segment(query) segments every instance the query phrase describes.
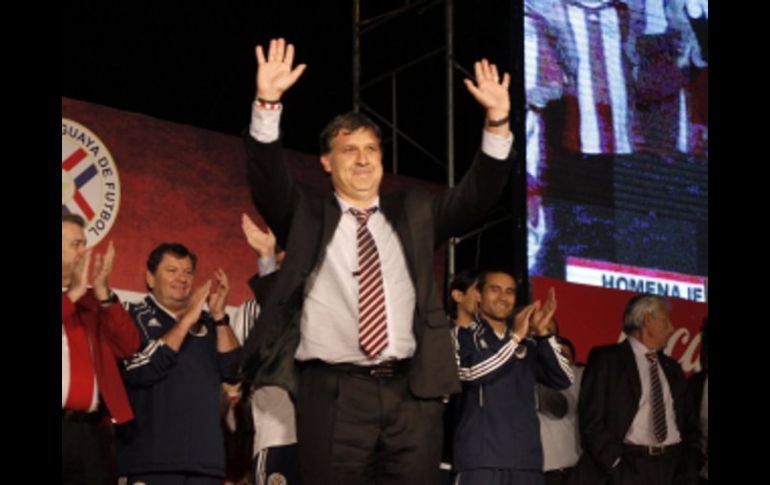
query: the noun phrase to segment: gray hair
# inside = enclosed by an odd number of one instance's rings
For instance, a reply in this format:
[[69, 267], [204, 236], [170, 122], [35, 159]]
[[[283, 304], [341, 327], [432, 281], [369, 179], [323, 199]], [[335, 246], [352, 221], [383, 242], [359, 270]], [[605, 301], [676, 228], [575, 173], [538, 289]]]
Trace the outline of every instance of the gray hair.
[[669, 299], [662, 296], [646, 293], [641, 293], [631, 298], [625, 307], [623, 318], [623, 332], [628, 335], [641, 329], [646, 315], [653, 313], [659, 308], [664, 309], [670, 313], [671, 307], [671, 303]]

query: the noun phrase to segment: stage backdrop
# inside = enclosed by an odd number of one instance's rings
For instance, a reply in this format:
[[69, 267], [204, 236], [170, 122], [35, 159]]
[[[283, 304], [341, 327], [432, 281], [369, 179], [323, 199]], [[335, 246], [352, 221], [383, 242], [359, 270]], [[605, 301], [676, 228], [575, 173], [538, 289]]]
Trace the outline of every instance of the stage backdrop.
[[[124, 299], [137, 300], [146, 292], [144, 279], [146, 257], [153, 248], [163, 241], [183, 243], [200, 258], [195, 285], [202, 284], [220, 266], [226, 271], [233, 286], [228, 304], [236, 306], [252, 296], [246, 282], [257, 270], [257, 257], [247, 244], [240, 228], [241, 213], [248, 213], [259, 225], [264, 223], [252, 204], [246, 180], [245, 151], [240, 138], [62, 97], [62, 205], [86, 217], [89, 223], [87, 233], [89, 245], [102, 252], [110, 240], [116, 245], [116, 260], [110, 283]], [[286, 150], [286, 159], [291, 172], [301, 183], [330, 191], [331, 185], [316, 156]], [[420, 187], [432, 191], [442, 190], [440, 186], [405, 177], [386, 175], [382, 189], [386, 192], [406, 187]], [[436, 258], [436, 277], [443, 281], [444, 264], [441, 252]]]
[[[245, 241], [240, 228], [240, 215], [244, 211], [261, 224], [262, 220], [252, 205], [246, 181], [244, 148], [239, 138], [62, 97], [62, 205], [85, 216], [89, 223], [87, 234], [96, 251], [104, 251], [109, 241], [114, 241], [117, 253], [110, 285], [126, 300], [138, 300], [146, 291], [144, 281], [146, 256], [155, 246], [164, 241], [177, 241], [186, 245], [199, 256], [197, 285], [211, 277], [215, 268], [222, 267], [228, 274], [232, 283], [229, 311], [251, 296], [246, 282], [257, 270], [256, 257]], [[533, 280], [533, 296], [542, 299], [549, 286], [556, 287], [558, 303], [557, 317], [563, 334], [576, 343], [578, 360], [585, 360], [588, 350], [595, 345], [617, 342], [623, 306], [633, 293], [575, 284], [535, 276]], [[679, 329], [672, 339], [669, 352], [682, 363], [685, 373], [696, 369], [700, 346], [697, 328], [707, 312], [707, 305], [673, 298], [673, 321]], [[330, 190], [330, 185], [315, 156], [286, 150], [287, 163], [294, 176], [307, 185]], [[404, 177], [386, 175], [383, 191], [419, 186], [429, 190], [442, 190], [439, 186]], [[443, 252], [439, 252], [434, 261], [437, 281], [443, 281]]]

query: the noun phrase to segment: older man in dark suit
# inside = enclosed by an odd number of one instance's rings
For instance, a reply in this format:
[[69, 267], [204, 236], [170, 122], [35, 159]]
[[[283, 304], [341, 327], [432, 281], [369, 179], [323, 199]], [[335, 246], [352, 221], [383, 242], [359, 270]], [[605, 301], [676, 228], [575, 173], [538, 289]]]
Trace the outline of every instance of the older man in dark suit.
[[667, 298], [649, 294], [640, 294], [633, 297], [627, 305], [624, 314], [623, 330], [627, 338], [621, 343], [595, 348], [590, 352], [583, 378], [579, 401], [579, 418], [581, 437], [584, 452], [579, 463], [578, 475], [584, 483], [622, 485], [682, 485], [695, 483], [694, 471], [685, 458], [693, 438], [694, 423], [685, 413], [685, 379], [681, 368], [677, 362], [662, 352], [674, 329], [670, 320], [671, 304]]
[[294, 48], [282, 39], [272, 40], [267, 54], [258, 46], [257, 96], [246, 141], [249, 182], [255, 204], [288, 254], [245, 347], [244, 375], [254, 386], [277, 385], [288, 390], [296, 402], [299, 453], [303, 482], [312, 484], [379, 483], [419, 484], [437, 483], [440, 462], [442, 399], [460, 389], [449, 330], [432, 269], [434, 248], [482, 219], [497, 200], [510, 175], [512, 135], [508, 123], [510, 106], [508, 73], [501, 77], [496, 67], [485, 60], [475, 63], [476, 82], [464, 81], [469, 91], [487, 111], [482, 148], [461, 184], [438, 195], [415, 191], [384, 195], [378, 193], [383, 174], [380, 130], [372, 121], [357, 112], [336, 117], [321, 134], [321, 165], [330, 175], [334, 191], [319, 195], [295, 183], [283, 162], [279, 138], [280, 98], [297, 81], [306, 66], [293, 66]]

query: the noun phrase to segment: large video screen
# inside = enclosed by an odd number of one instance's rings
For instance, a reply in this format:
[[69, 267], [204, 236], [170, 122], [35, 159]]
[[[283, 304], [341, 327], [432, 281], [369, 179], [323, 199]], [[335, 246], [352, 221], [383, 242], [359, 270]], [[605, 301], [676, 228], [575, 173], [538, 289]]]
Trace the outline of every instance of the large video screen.
[[524, 0], [524, 32], [525, 59], [528, 262], [530, 275], [562, 278], [572, 282], [628, 290], [649, 292], [707, 302], [708, 250], [708, 0]]

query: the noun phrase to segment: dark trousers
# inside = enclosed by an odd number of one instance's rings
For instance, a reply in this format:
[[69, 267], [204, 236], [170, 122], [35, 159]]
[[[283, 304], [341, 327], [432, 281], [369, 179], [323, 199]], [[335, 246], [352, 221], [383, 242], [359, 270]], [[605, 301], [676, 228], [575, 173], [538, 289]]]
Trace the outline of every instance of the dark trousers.
[[275, 483], [281, 483], [285, 485], [297, 485], [301, 484], [297, 443], [288, 445], [269, 447], [260, 450], [256, 456], [252, 461], [253, 483], [257, 485], [269, 485]]
[[478, 469], [468, 470], [459, 472], [455, 485], [544, 485], [543, 471], [507, 469], [480, 468]]
[[451, 470], [446, 470], [442, 469], [440, 472], [440, 476], [439, 480], [438, 485], [454, 485], [456, 478], [456, 473]]
[[663, 454], [651, 456], [628, 451], [624, 448], [622, 458], [620, 463], [611, 475], [610, 485], [674, 485], [675, 477], [681, 456], [681, 446]]
[[572, 471], [575, 468], [573, 467], [554, 470], [544, 472], [544, 481], [545, 485], [569, 485], [569, 478]]
[[390, 377], [376, 377], [349, 370], [350, 366], [333, 366], [316, 361], [301, 364], [299, 394], [297, 402], [297, 430], [302, 481], [306, 485], [360, 485], [406, 484], [425, 485], [438, 483], [442, 438], [441, 422], [444, 405], [440, 400], [421, 400], [414, 397], [409, 390], [407, 372], [400, 372]]
[[81, 417], [74, 421], [63, 413], [62, 418], [62, 485], [103, 485], [116, 483], [117, 477], [110, 473], [109, 463], [112, 439], [110, 429], [106, 426], [100, 426], [98, 417], [95, 413], [84, 418], [81, 412]]
[[159, 474], [148, 474], [129, 476], [127, 480], [128, 485], [222, 485], [224, 478], [220, 477], [215, 477], [203, 475], [192, 475], [168, 473], [163, 473]]

